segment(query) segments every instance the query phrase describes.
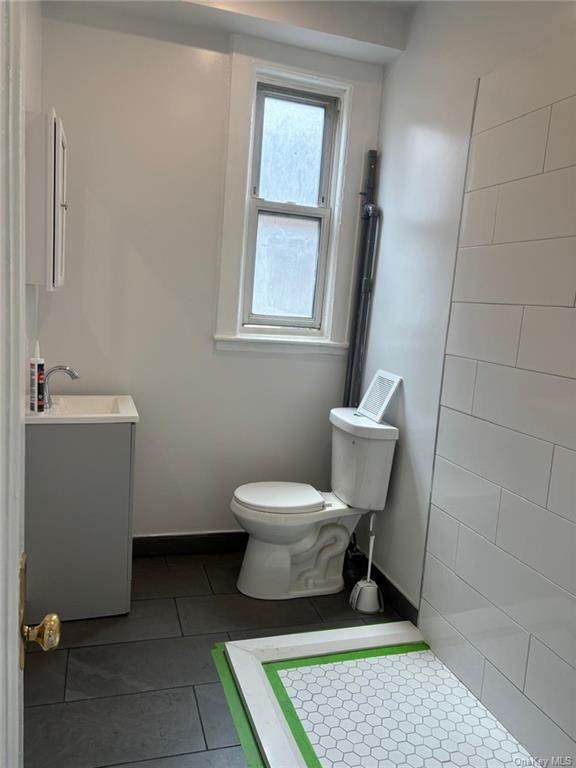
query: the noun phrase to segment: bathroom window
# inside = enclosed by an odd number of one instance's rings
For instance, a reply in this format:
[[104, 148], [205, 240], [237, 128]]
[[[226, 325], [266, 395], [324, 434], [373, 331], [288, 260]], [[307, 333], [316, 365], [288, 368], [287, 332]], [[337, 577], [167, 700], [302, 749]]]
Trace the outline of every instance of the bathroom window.
[[317, 329], [321, 328], [331, 217], [331, 180], [334, 161], [334, 139], [339, 102], [337, 98], [309, 92], [259, 83], [256, 96], [246, 255], [242, 325], [274, 326]]
[[280, 44], [234, 34], [231, 70], [227, 146], [224, 150], [226, 174], [221, 234], [220, 275], [214, 340], [216, 351], [345, 355], [347, 351], [358, 241], [360, 197], [367, 149], [377, 145], [382, 89], [382, 69], [378, 66], [314, 54]]

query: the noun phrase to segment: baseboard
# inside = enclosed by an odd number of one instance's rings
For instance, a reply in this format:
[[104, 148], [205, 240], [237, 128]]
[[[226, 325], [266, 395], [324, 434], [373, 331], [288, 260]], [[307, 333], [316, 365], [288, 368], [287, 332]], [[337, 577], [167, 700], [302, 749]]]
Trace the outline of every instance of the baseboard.
[[[374, 580], [378, 585], [382, 593], [385, 604], [391, 606], [399, 615], [402, 619], [410, 621], [417, 627], [418, 615], [418, 610], [406, 597], [373, 563], [371, 575]], [[366, 569], [368, 564], [367, 557], [362, 553]]]
[[403, 619], [411, 621], [416, 627], [418, 623], [418, 610], [408, 599], [378, 568], [373, 565], [372, 570], [374, 579], [380, 588], [382, 592], [385, 602], [389, 603]]
[[230, 552], [242, 552], [246, 548], [248, 534], [242, 531], [222, 532], [198, 534], [152, 536], [137, 536], [133, 538], [133, 556], [137, 557], [148, 556], [177, 555], [188, 554], [216, 554]]

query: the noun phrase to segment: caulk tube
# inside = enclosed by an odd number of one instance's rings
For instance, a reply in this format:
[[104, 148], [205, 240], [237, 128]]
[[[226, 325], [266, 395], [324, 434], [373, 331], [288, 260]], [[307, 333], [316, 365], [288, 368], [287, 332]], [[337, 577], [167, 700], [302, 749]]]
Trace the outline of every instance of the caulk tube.
[[30, 375], [29, 379], [30, 383], [30, 410], [33, 412], [44, 412], [44, 393], [45, 371], [45, 360], [40, 355], [39, 342], [36, 341], [34, 357], [30, 359], [29, 367]]

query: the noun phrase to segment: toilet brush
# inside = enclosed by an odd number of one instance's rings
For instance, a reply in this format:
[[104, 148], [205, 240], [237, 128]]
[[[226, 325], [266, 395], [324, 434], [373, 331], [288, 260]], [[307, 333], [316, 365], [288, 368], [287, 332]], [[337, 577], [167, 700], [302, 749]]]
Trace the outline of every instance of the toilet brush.
[[383, 609], [383, 602], [380, 590], [376, 582], [371, 579], [372, 562], [375, 537], [374, 529], [375, 515], [373, 512], [370, 519], [370, 524], [368, 564], [367, 574], [366, 578], [357, 582], [352, 591], [350, 597], [350, 604], [353, 609], [359, 612], [370, 614], [381, 612]]

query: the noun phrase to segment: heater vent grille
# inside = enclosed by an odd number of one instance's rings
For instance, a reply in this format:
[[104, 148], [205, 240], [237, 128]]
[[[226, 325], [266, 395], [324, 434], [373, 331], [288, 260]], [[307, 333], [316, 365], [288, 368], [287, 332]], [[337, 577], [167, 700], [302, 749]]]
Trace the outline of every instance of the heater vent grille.
[[363, 399], [358, 407], [357, 412], [377, 422], [381, 422], [388, 406], [392, 398], [402, 379], [400, 377], [379, 369], [376, 373], [364, 395]]

